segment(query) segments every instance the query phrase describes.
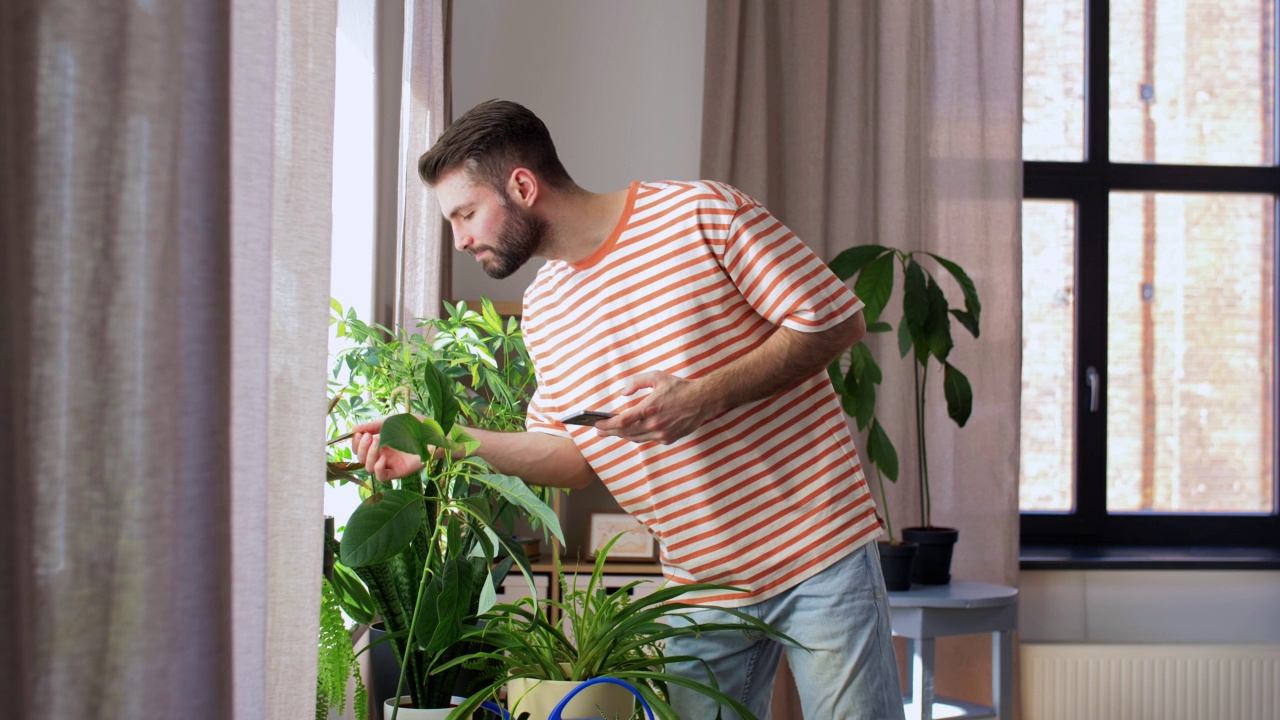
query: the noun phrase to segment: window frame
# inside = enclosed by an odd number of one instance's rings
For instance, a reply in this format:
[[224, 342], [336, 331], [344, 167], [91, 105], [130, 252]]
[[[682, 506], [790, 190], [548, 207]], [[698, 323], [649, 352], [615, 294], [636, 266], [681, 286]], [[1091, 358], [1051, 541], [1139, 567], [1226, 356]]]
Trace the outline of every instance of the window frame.
[[[1064, 200], [1076, 203], [1076, 286], [1074, 371], [1075, 383], [1075, 510], [1071, 512], [1021, 511], [1021, 542], [1025, 545], [1280, 546], [1280, 438], [1273, 437], [1273, 508], [1271, 514], [1161, 513], [1108, 513], [1106, 508], [1107, 336], [1108, 222], [1110, 193], [1120, 191], [1153, 192], [1239, 193], [1273, 196], [1273, 244], [1280, 235], [1280, 106], [1280, 86], [1272, 94], [1272, 165], [1256, 167], [1116, 163], [1109, 158], [1109, 3], [1105, 0], [1085, 0], [1085, 36], [1084, 161], [1024, 161], [1024, 200]], [[1088, 367], [1099, 368], [1102, 381], [1097, 412], [1088, 412], [1089, 390], [1083, 377]], [[1280, 312], [1273, 314], [1273, 387], [1280, 388]], [[1273, 26], [1274, 86], [1280, 74], [1280, 30]], [[1280, 307], [1280, 268], [1273, 286], [1273, 307]], [[1273, 399], [1273, 428], [1280, 428], [1280, 398]]]

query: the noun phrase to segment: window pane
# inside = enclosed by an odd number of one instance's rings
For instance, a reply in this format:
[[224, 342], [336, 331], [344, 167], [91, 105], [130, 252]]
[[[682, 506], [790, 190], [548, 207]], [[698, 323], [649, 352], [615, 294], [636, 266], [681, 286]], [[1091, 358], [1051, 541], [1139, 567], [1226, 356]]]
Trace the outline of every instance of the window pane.
[[1020, 509], [1024, 511], [1071, 511], [1074, 506], [1074, 377], [1075, 205], [1071, 201], [1023, 201], [1023, 283], [1021, 437]]
[[1110, 154], [1113, 161], [1191, 164], [1266, 165], [1275, 162], [1273, 144], [1275, 75], [1274, 32], [1276, 0], [1112, 0], [1110, 7]]
[[1270, 512], [1273, 506], [1274, 222], [1274, 200], [1271, 196], [1117, 193], [1110, 196], [1108, 297], [1107, 442], [1107, 503], [1110, 511], [1195, 512]]
[[1023, 87], [1023, 158], [1027, 160], [1083, 161], [1084, 115], [1084, 0], [1024, 0]]

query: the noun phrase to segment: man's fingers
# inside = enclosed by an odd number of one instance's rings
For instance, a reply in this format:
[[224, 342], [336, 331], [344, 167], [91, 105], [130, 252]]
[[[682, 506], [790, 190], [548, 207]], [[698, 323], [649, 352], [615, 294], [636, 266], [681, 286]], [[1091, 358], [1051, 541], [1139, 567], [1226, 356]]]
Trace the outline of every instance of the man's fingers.
[[370, 473], [374, 473], [375, 462], [379, 459], [378, 444], [377, 436], [373, 435], [367, 435], [363, 443], [362, 441], [362, 451], [360, 457], [364, 459], [366, 468]]

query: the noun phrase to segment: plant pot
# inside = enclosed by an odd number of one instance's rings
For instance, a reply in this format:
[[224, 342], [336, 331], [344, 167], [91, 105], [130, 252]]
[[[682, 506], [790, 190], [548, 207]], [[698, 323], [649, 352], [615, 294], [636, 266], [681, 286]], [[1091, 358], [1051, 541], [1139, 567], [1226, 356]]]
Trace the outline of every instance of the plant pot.
[[396, 720], [446, 720], [451, 712], [450, 708], [437, 709], [431, 708], [420, 709], [409, 706], [411, 700], [409, 695], [400, 696], [401, 707], [395, 712], [393, 701], [389, 699], [381, 706], [384, 718], [388, 720], [395, 714]]
[[877, 549], [879, 554], [882, 573], [887, 591], [910, 591], [912, 570], [916, 556], [918, 547], [914, 542], [904, 542], [893, 544], [886, 542], [878, 542]]
[[[507, 701], [513, 717], [523, 712], [530, 712], [529, 720], [546, 720], [558, 703], [576, 687], [583, 683], [576, 681], [557, 681], [515, 678], [507, 684]], [[597, 684], [583, 690], [570, 701], [562, 714], [564, 718], [602, 718], [625, 720], [631, 718], [635, 710], [635, 698], [627, 689], [611, 684]]]
[[384, 716], [384, 704], [394, 697], [400, 671], [400, 668], [390, 641], [374, 644], [387, 634], [383, 623], [379, 621], [369, 627], [370, 681], [369, 692], [374, 702], [374, 714], [377, 720], [384, 720], [390, 717], [389, 713]]
[[958, 529], [942, 527], [915, 527], [902, 530], [903, 539], [918, 545], [911, 578], [913, 583], [936, 585], [948, 584], [951, 578], [950, 569], [954, 546], [958, 538]]

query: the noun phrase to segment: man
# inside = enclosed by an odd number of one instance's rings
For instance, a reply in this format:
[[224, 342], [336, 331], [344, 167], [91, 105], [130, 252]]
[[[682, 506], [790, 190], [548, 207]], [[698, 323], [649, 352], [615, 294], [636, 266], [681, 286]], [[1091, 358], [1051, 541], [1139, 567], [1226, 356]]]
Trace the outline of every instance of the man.
[[[779, 657], [786, 652], [808, 718], [901, 718], [903, 711], [875, 539], [880, 531], [856, 450], [824, 368], [866, 332], [860, 302], [800, 240], [751, 198], [720, 182], [638, 182], [623, 190], [598, 195], [578, 187], [562, 167], [546, 127], [533, 113], [514, 103], [489, 100], [460, 117], [419, 161], [420, 176], [436, 193], [459, 250], [470, 253], [493, 278], [507, 277], [535, 255], [549, 260], [524, 295], [524, 334], [539, 377], [523, 433], [470, 432], [481, 442], [478, 454], [497, 469], [535, 484], [579, 488], [601, 479], [622, 506], [656, 535], [668, 581], [730, 584], [746, 592], [706, 592], [689, 598], [709, 607], [696, 616], [712, 620], [717, 605], [745, 608], [804, 645], [809, 651], [735, 633], [709, 634], [667, 652], [702, 658], [713, 670], [721, 687], [765, 718]], [[357, 426], [353, 443], [362, 462], [380, 479], [399, 477], [422, 468], [418, 458], [378, 447], [378, 422]], [[683, 718], [702, 720], [717, 715], [707, 698], [672, 688], [673, 702]], [[581, 410], [617, 413], [593, 427], [564, 424], [560, 418]], [[695, 678], [705, 670], [700, 666], [681, 669]]]

